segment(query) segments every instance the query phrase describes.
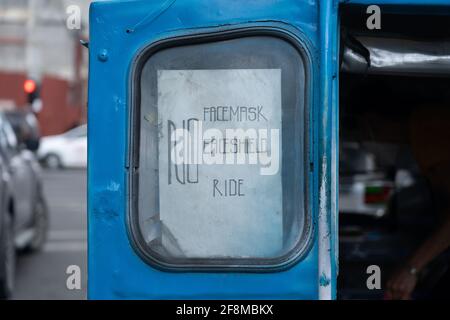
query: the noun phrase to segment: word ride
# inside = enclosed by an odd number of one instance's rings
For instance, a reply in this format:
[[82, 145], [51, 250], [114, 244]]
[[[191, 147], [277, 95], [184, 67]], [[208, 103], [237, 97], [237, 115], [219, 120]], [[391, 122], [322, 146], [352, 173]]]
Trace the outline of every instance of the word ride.
[[226, 179], [222, 181], [221, 181], [217, 179], [213, 179], [213, 197], [240, 197], [245, 196], [245, 195], [242, 190], [244, 181], [243, 179]]

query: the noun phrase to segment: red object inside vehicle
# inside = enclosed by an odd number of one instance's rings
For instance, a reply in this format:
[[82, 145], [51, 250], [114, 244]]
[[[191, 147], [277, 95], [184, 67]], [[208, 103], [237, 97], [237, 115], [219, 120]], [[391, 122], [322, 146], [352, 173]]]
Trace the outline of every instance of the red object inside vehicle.
[[392, 188], [389, 186], [367, 186], [365, 192], [365, 203], [368, 204], [375, 204], [386, 203], [388, 200], [391, 194]]

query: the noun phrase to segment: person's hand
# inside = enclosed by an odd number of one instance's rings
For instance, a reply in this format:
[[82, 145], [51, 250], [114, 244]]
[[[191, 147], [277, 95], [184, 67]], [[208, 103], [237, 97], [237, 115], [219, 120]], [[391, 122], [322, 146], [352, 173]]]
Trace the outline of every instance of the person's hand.
[[417, 283], [417, 275], [410, 272], [410, 269], [407, 267], [402, 267], [391, 277], [387, 283], [386, 290], [385, 298], [389, 300], [407, 300], [411, 299], [411, 295]]

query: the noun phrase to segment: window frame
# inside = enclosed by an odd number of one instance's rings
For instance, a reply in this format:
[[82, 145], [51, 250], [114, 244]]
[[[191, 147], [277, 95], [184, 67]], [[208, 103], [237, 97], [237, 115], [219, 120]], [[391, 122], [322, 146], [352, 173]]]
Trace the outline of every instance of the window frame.
[[[285, 270], [293, 266], [307, 256], [313, 244], [314, 225], [313, 220], [311, 186], [314, 169], [311, 160], [312, 147], [310, 138], [311, 132], [311, 116], [313, 96], [312, 83], [313, 70], [309, 44], [305, 39], [284, 28], [269, 26], [255, 27], [254, 26], [207, 32], [203, 31], [198, 34], [190, 34], [174, 37], [170, 37], [151, 43], [140, 50], [132, 63], [129, 81], [129, 101], [128, 138], [126, 168], [128, 173], [127, 182], [127, 207], [126, 222], [128, 235], [131, 244], [136, 253], [148, 264], [162, 271], [187, 272], [276, 272]], [[144, 239], [140, 229], [138, 208], [139, 194], [139, 157], [141, 118], [140, 120], [141, 100], [140, 92], [141, 82], [141, 73], [146, 63], [155, 53], [165, 49], [187, 45], [194, 45], [257, 36], [267, 36], [284, 40], [294, 47], [302, 58], [305, 72], [304, 123], [303, 145], [304, 149], [304, 208], [304, 229], [299, 239], [293, 248], [284, 255], [274, 258], [187, 258], [191, 263], [169, 263], [152, 255], [150, 250]], [[259, 264], [263, 260], [270, 263]]]

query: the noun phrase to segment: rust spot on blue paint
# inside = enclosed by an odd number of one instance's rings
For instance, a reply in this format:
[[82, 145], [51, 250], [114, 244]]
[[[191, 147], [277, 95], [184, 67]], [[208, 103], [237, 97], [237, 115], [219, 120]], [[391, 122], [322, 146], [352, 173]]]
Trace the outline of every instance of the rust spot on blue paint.
[[326, 273], [322, 273], [320, 277], [319, 282], [320, 286], [325, 287], [329, 285], [330, 283], [330, 279], [324, 274]]

